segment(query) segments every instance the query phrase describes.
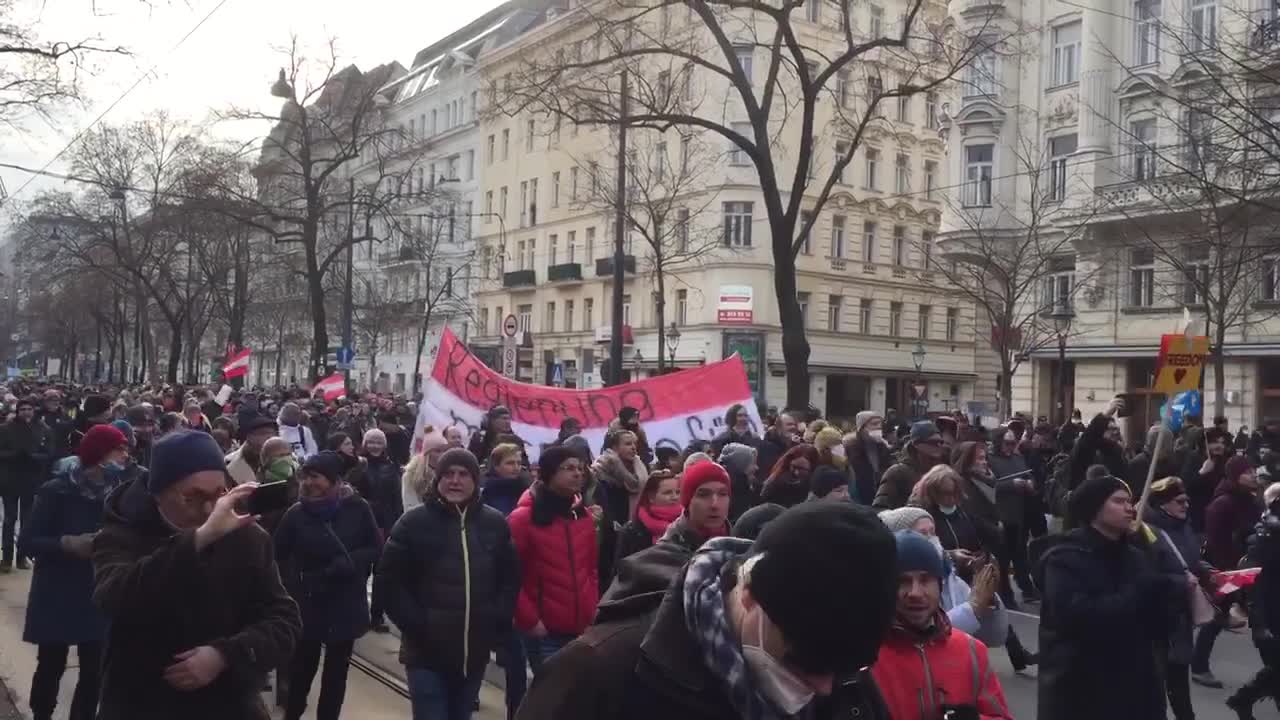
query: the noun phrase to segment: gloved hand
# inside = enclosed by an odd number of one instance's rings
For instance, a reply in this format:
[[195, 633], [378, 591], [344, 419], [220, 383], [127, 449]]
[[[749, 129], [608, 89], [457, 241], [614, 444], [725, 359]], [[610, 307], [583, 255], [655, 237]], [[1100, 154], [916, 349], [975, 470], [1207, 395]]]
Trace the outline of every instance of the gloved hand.
[[942, 705], [941, 720], [981, 720], [981, 716], [976, 706], [968, 705]]

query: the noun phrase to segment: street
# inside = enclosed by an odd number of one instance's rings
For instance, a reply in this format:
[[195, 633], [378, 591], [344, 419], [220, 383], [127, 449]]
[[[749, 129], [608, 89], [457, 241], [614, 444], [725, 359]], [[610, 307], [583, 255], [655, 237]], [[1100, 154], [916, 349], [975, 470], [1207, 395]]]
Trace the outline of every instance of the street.
[[[344, 716], [358, 717], [362, 720], [402, 720], [410, 715], [408, 701], [404, 696], [403, 669], [396, 660], [398, 641], [394, 635], [378, 635], [370, 633], [356, 644], [357, 659], [349, 674]], [[21, 638], [30, 572], [17, 572], [0, 578], [0, 680], [11, 689], [15, 703], [24, 716], [35, 659], [35, 647], [22, 642]], [[1228, 688], [1216, 691], [1192, 684], [1193, 699], [1198, 720], [1235, 720], [1223, 701], [1233, 689], [1246, 681], [1257, 668], [1258, 659], [1246, 633], [1224, 632], [1219, 638], [1213, 657], [1212, 669]], [[1022, 676], [1013, 672], [1006, 652], [998, 649], [991, 652], [992, 662], [1003, 686], [1014, 718], [1036, 718], [1036, 679], [1033, 670]], [[481, 692], [481, 710], [474, 717], [478, 720], [500, 720], [505, 717], [501, 670], [491, 665]], [[1014, 613], [1015, 629], [1029, 648], [1038, 648], [1037, 619], [1032, 613]], [[74, 685], [74, 659], [62, 683], [57, 719], [65, 719]], [[1280, 717], [1274, 703], [1264, 702], [1255, 707], [1255, 715], [1261, 719]], [[319, 690], [318, 677], [311, 694], [313, 703]], [[282, 717], [282, 712], [277, 709], [273, 717]], [[9, 720], [1, 710], [0, 719]], [[1034, 612], [1035, 604], [1025, 608]]]

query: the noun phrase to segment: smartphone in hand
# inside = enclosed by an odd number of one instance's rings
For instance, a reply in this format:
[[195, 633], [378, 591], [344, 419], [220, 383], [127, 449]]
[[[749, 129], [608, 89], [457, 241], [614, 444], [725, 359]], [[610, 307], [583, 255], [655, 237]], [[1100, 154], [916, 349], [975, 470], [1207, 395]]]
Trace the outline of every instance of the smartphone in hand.
[[289, 484], [286, 480], [259, 485], [249, 497], [247, 503], [247, 510], [250, 515], [263, 515], [287, 508], [291, 504], [289, 496]]

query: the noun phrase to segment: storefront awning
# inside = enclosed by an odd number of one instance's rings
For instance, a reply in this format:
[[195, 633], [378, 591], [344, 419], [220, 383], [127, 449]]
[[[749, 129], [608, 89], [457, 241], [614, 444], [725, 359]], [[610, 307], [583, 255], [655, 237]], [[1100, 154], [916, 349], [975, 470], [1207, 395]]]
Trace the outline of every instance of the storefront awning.
[[[1159, 350], [1159, 343], [1152, 344], [1099, 346], [1083, 345], [1068, 345], [1065, 352], [1066, 358], [1070, 360], [1081, 359], [1130, 359], [1155, 358]], [[1266, 342], [1265, 343], [1226, 343], [1224, 356], [1231, 357], [1280, 357], [1280, 343]], [[1058, 358], [1059, 352], [1056, 345], [1051, 345], [1032, 352], [1031, 356], [1036, 359], [1054, 360]]]
[[[911, 379], [917, 376], [914, 368], [904, 369], [893, 369], [852, 366], [818, 365], [809, 364], [809, 370], [811, 374], [835, 375], [846, 375]], [[935, 372], [925, 367], [918, 375], [930, 380], [945, 380], [961, 382], [974, 381], [977, 377], [977, 373]], [[775, 373], [785, 372], [787, 368], [785, 362], [771, 361], [767, 364], [770, 371]]]

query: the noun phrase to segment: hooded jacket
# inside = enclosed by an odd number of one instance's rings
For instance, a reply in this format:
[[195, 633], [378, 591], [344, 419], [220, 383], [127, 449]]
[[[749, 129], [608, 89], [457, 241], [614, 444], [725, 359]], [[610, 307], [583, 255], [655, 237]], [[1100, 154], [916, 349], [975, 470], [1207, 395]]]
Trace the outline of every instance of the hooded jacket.
[[[104, 525], [93, 543], [94, 603], [111, 619], [111, 630], [104, 650], [99, 720], [223, 720], [227, 718], [268, 719], [260, 694], [267, 671], [288, 662], [302, 627], [298, 607], [282, 585], [268, 534], [253, 523], [232, 532], [197, 552], [194, 530], [174, 531], [163, 521], [152, 498], [138, 481], [122, 485], [107, 498]], [[221, 652], [228, 665], [210, 685], [196, 691], [178, 691], [164, 682], [163, 673], [175, 654], [207, 644]]]
[[48, 469], [53, 450], [51, 432], [39, 421], [34, 419], [28, 424], [16, 418], [0, 426], [0, 495], [26, 495], [34, 492], [48, 476]]
[[589, 625], [599, 599], [599, 550], [594, 519], [578, 498], [571, 502], [568, 513], [560, 514], [553, 509], [555, 498], [544, 497], [550, 493], [540, 481], [523, 494], [516, 509], [507, 518], [516, 550], [520, 560], [521, 586], [514, 613], [515, 627], [526, 633], [541, 622], [550, 633], [577, 635]]
[[939, 609], [931, 632], [922, 634], [896, 623], [882, 645], [871, 672], [894, 720], [932, 720], [942, 716], [942, 705], [973, 706], [983, 720], [1012, 718], [1001, 686], [989, 661], [987, 647], [969, 635], [952, 627], [945, 613]]
[[745, 512], [761, 502], [753, 483], [746, 472], [754, 459], [757, 464], [756, 475], [765, 472], [758, 462], [760, 451], [749, 446], [734, 448], [730, 444], [721, 449], [719, 461], [730, 477], [730, 502], [728, 516], [730, 523], [735, 522]]
[[400, 662], [408, 667], [471, 676], [484, 669], [490, 656], [510, 631], [515, 600], [520, 584], [520, 572], [509, 528], [501, 513], [481, 502], [479, 491], [459, 507], [447, 503], [432, 489], [422, 505], [404, 514], [394, 528], [382, 551], [374, 582], [379, 595], [385, 599], [387, 614], [402, 631]]

